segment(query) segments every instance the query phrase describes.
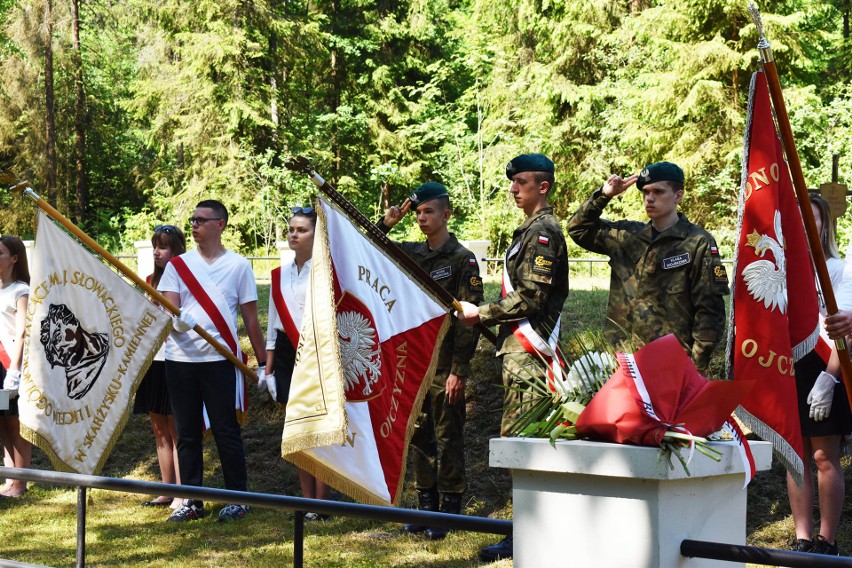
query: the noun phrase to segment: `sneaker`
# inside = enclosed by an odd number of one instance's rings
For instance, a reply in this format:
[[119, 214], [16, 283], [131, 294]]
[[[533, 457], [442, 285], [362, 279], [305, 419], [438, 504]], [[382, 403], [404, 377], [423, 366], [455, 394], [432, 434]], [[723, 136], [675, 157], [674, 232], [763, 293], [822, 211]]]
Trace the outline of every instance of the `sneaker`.
[[304, 519], [310, 521], [326, 521], [330, 519], [330, 515], [319, 514], [314, 512], [308, 512], [304, 514]]
[[818, 535], [815, 542], [810, 552], [818, 554], [822, 554], [834, 556], [839, 556], [839, 551], [836, 540], [834, 544], [829, 544], [822, 535]]
[[205, 513], [202, 502], [185, 499], [179, 507], [172, 512], [168, 519], [169, 522], [180, 522], [197, 520], [205, 516]]
[[222, 508], [219, 513], [218, 520], [220, 522], [224, 522], [242, 519], [244, 517], [251, 512], [250, 507], [244, 505], [230, 504]]
[[812, 541], [807, 539], [794, 539], [790, 545], [790, 550], [798, 552], [810, 552], [814, 549], [814, 545]]
[[478, 556], [481, 561], [488, 562], [504, 559], [508, 559], [513, 557], [513, 535], [509, 535], [499, 542], [499, 543], [485, 547], [480, 551]]

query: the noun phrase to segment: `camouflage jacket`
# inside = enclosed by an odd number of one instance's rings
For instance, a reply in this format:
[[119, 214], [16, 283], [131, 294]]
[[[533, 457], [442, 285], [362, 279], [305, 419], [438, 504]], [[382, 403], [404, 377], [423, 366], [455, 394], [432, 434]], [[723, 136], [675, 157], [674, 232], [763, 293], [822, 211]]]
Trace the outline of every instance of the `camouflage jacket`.
[[651, 222], [623, 221], [608, 222], [600, 219], [603, 209], [610, 200], [599, 189], [577, 210], [568, 223], [568, 233], [577, 244], [590, 251], [608, 255], [611, 274], [610, 292], [604, 329], [607, 339], [615, 345], [629, 338], [641, 345], [669, 333], [675, 333], [700, 370], [707, 369], [714, 347], [723, 339], [725, 324], [725, 310], [723, 298], [728, 292], [728, 278], [719, 256], [715, 240], [707, 231], [693, 224], [681, 213], [676, 224], [654, 237]]
[[[459, 243], [456, 237], [451, 233], [448, 241], [437, 250], [430, 250], [426, 242], [403, 242], [397, 243], [403, 251], [413, 259], [439, 284], [457, 299], [479, 305], [484, 300], [483, 283], [479, 273], [478, 264], [473, 253]], [[458, 319], [452, 317], [451, 326], [444, 338], [439, 354], [436, 370], [437, 374], [450, 373], [462, 377], [469, 376], [470, 362], [473, 357], [479, 337], [479, 331], [461, 325]], [[377, 224], [381, 230], [388, 233], [389, 229], [381, 220]]]
[[528, 319], [534, 330], [544, 339], [548, 338], [561, 311], [569, 290], [567, 250], [566, 241], [559, 222], [552, 212], [552, 208], [545, 207], [535, 213], [514, 231], [512, 242], [507, 253], [506, 267], [514, 290], [497, 301], [480, 307], [480, 320], [486, 325], [501, 324], [498, 331], [497, 354], [526, 351], [512, 333], [514, 326], [506, 325]]

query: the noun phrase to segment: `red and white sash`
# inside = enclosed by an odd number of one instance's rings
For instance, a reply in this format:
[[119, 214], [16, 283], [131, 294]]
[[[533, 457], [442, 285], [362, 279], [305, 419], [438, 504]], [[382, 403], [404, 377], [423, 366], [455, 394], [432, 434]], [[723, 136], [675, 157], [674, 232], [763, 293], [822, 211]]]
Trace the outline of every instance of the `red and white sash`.
[[[555, 390], [554, 380], [563, 381], [562, 362], [558, 352], [557, 342], [560, 334], [561, 318], [560, 314], [547, 340], [543, 338], [535, 331], [527, 318], [517, 323], [511, 324], [513, 334], [528, 353], [541, 357], [548, 366], [548, 384], [551, 390]], [[502, 279], [502, 298], [514, 291], [509, 275], [507, 263], [510, 256], [518, 252], [517, 247], [512, 247], [507, 252], [504, 262], [504, 267]]]
[[[298, 307], [298, 302], [292, 293], [292, 289], [290, 285], [292, 280], [292, 270], [286, 270], [286, 276], [282, 278], [282, 269], [279, 267], [274, 269], [271, 274], [271, 289], [273, 301], [283, 328], [294, 349], [298, 349], [299, 337], [299, 330], [302, 318], [302, 314]], [[296, 314], [295, 318], [292, 314]]]
[[7, 351], [1, 340], [0, 341], [0, 362], [5, 370], [9, 370], [10, 364], [11, 366], [11, 361], [10, 356]]
[[[236, 324], [230, 316], [231, 311], [226, 300], [208, 274], [208, 265], [202, 260], [198, 254], [190, 254], [172, 258], [170, 262], [174, 265], [178, 274], [197, 301], [226, 344], [235, 356], [244, 362], [248, 359], [240, 350]], [[236, 378], [235, 390], [236, 398], [236, 410], [244, 413], [247, 409], [247, 395], [244, 377], [239, 368], [235, 368]], [[209, 422], [205, 411], [205, 425]]]

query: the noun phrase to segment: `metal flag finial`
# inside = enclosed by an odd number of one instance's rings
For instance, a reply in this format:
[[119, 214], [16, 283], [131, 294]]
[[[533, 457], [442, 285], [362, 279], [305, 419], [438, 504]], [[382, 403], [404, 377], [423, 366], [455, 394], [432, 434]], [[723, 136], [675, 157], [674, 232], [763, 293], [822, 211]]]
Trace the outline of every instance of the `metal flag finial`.
[[765, 36], [760, 12], [757, 6], [754, 2], [750, 2], [748, 6], [748, 10], [755, 25], [759, 38], [757, 47], [760, 52], [764, 62], [772, 61], [773, 59], [769, 42]]

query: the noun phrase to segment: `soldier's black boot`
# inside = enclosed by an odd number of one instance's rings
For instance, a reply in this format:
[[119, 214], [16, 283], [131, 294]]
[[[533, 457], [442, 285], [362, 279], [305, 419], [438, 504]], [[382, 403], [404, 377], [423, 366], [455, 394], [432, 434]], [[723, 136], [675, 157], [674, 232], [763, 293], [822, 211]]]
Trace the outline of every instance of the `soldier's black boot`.
[[[462, 493], [443, 493], [441, 503], [441, 513], [461, 514]], [[429, 540], [440, 540], [445, 539], [449, 531], [448, 529], [441, 527], [430, 527], [424, 531], [425, 538]]]
[[[418, 500], [418, 510], [438, 512], [439, 498], [436, 487], [428, 490], [417, 490]], [[404, 524], [402, 530], [405, 532], [413, 534], [420, 533], [428, 529], [428, 525], [410, 524]]]

